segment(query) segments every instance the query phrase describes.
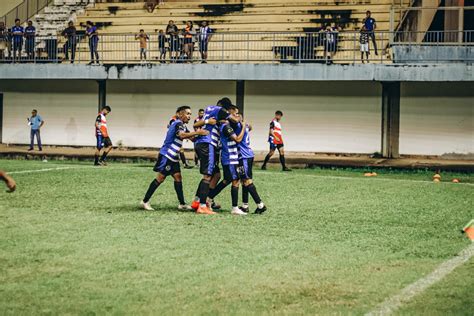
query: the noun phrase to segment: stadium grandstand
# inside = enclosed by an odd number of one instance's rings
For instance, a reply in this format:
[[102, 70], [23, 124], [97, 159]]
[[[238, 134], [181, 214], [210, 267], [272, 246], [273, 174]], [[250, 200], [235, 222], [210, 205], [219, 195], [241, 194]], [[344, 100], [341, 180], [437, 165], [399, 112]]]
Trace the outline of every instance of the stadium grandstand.
[[9, 191], [0, 193], [0, 315], [34, 314], [215, 315], [472, 315], [474, 308], [472, 273], [474, 265], [474, 0], [55, 0], [0, 0], [0, 176]]

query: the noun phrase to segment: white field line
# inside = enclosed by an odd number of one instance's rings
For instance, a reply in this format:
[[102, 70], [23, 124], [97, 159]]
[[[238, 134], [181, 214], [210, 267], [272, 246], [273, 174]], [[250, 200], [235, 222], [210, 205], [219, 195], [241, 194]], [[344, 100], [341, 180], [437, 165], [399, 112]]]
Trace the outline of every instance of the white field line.
[[389, 315], [398, 309], [404, 304], [411, 300], [414, 297], [422, 293], [428, 288], [441, 280], [458, 267], [462, 265], [474, 256], [474, 242], [472, 244], [460, 252], [457, 256], [442, 263], [432, 272], [428, 275], [420, 279], [401, 290], [399, 293], [387, 299], [379, 305], [373, 310], [366, 314], [366, 316], [382, 316]]
[[10, 175], [13, 174], [19, 174], [30, 173], [45, 172], [59, 170], [75, 169], [82, 168], [84, 167], [59, 167], [55, 168], [37, 169], [30, 170], [16, 171], [6, 173]]

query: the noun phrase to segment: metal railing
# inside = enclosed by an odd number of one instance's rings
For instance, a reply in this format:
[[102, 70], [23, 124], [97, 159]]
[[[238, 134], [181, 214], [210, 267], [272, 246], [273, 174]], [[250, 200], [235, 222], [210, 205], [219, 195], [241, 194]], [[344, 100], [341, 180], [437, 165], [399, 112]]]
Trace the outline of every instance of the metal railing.
[[[260, 32], [246, 33], [215, 33], [209, 42], [199, 41], [199, 34], [185, 47], [183, 38], [168, 38], [164, 48], [159, 48], [158, 33], [149, 34], [146, 51], [146, 60], [141, 54], [140, 43], [135, 34], [99, 34], [97, 42], [88, 38], [83, 32], [68, 39], [60, 35], [44, 37], [38, 36], [32, 39], [9, 38], [6, 42], [6, 50], [0, 52], [0, 62], [61, 63], [69, 62], [80, 63], [87, 63], [91, 61], [91, 53], [97, 52], [100, 63], [114, 64], [159, 63], [188, 63], [192, 62], [235, 63], [338, 63], [353, 64], [361, 62], [362, 48], [368, 48], [369, 53], [367, 62], [376, 63], [393, 63], [392, 46], [413, 47], [417, 46], [438, 47], [464, 47], [470, 49], [474, 47], [474, 31], [450, 32], [424, 32], [423, 42], [416, 41], [419, 32], [379, 32], [369, 33], [367, 45], [361, 45], [361, 33], [354, 31], [342, 32]], [[453, 56], [437, 57], [436, 62], [441, 61], [472, 62], [474, 58], [469, 52], [465, 57]], [[208, 49], [207, 60], [202, 59], [205, 45]], [[378, 48], [375, 55], [375, 44]], [[189, 52], [192, 46], [192, 57]], [[462, 42], [457, 41], [461, 38]]]
[[20, 19], [22, 23], [29, 19], [33, 16], [37, 14], [44, 8], [54, 1], [52, 0], [24, 0], [24, 1], [1, 17], [0, 20], [4, 22], [7, 27], [13, 26], [16, 18]]

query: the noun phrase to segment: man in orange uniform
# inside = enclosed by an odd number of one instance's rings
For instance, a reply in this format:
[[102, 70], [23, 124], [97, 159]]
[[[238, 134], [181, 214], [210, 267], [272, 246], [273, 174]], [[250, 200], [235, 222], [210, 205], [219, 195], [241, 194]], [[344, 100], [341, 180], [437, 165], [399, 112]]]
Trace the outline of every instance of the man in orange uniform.
[[[96, 119], [95, 126], [96, 136], [97, 142], [95, 154], [95, 160], [94, 165], [97, 166], [101, 165], [106, 167], [106, 158], [109, 153], [112, 149], [112, 142], [109, 136], [106, 117], [111, 111], [110, 106], [105, 106], [99, 113]], [[102, 155], [99, 160], [100, 153], [102, 149], [104, 149]]]
[[270, 150], [266, 157], [263, 164], [261, 168], [262, 170], [266, 170], [266, 166], [269, 160], [273, 155], [275, 153], [275, 149], [278, 149], [280, 157], [280, 161], [282, 166], [282, 171], [291, 171], [291, 169], [287, 168], [286, 165], [284, 153], [284, 145], [282, 135], [282, 130], [280, 121], [283, 115], [282, 111], [275, 111], [275, 117], [270, 124], [269, 137], [268, 141], [270, 145]]

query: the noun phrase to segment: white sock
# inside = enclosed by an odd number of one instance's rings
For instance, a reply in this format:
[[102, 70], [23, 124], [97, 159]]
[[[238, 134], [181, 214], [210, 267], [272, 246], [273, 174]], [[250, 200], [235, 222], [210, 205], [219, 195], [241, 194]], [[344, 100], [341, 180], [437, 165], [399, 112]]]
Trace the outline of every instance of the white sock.
[[260, 203], [256, 206], [260, 209], [262, 209], [264, 207], [264, 203], [262, 202]]
[[243, 203], [243, 205], [241, 205], [245, 208], [248, 208], [249, 206], [249, 204], [247, 203]]
[[207, 207], [207, 205], [205, 204], [200, 204], [200, 207], [203, 208]]

